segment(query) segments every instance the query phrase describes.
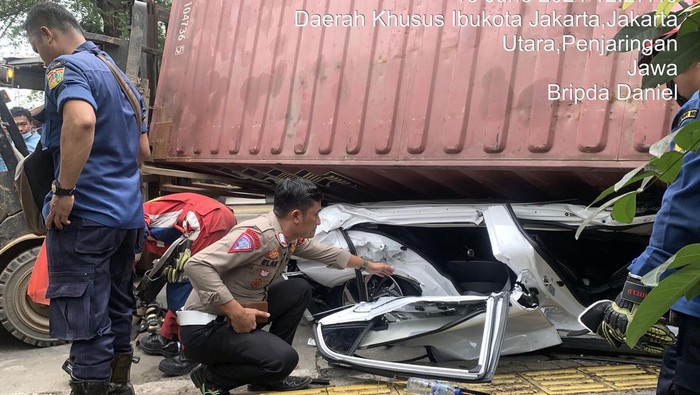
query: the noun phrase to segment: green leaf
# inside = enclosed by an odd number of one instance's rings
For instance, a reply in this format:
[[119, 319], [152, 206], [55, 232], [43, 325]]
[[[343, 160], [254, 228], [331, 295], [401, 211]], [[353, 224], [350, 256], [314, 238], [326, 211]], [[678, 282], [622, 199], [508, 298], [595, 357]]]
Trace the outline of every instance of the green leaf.
[[682, 13], [688, 15], [692, 15], [700, 11], [700, 3], [696, 3], [686, 7], [682, 10], [681, 11]]
[[637, 173], [637, 168], [626, 174], [621, 181], [626, 180], [618, 187], [619, 182], [603, 191], [589, 206], [590, 207], [601, 201], [608, 196], [615, 192], [617, 192], [624, 187], [632, 184], [636, 182], [655, 175], [657, 174], [652, 171], [644, 171], [633, 176], [625, 180], [625, 178], [632, 173]]
[[575, 235], [575, 239], [577, 240], [582, 232], [589, 223], [599, 214], [617, 201], [631, 194], [635, 194], [640, 191], [631, 191], [616, 197], [606, 202], [599, 207], [589, 216], [583, 219], [583, 220], [577, 229]]
[[685, 150], [697, 152], [700, 147], [700, 120], [696, 120], [689, 123], [685, 125], [678, 130], [674, 139], [675, 144], [681, 148]]
[[654, 176], [652, 176], [644, 178], [637, 189], [638, 192], [642, 192], [645, 191], [648, 185], [658, 178]]
[[613, 209], [611, 215], [613, 219], [619, 222], [624, 223], [631, 223], [634, 218], [636, 210], [636, 201], [637, 193], [633, 193], [625, 196], [620, 199], [614, 204]]
[[669, 264], [668, 269], [673, 269], [682, 267], [691, 264], [695, 262], [700, 263], [700, 243], [696, 243], [685, 246], [682, 248], [668, 260]]
[[663, 263], [642, 277], [642, 284], [653, 287], [658, 285], [663, 274], [669, 269], [675, 269], [695, 263], [700, 263], [700, 243], [696, 243], [685, 246]]
[[673, 143], [677, 131], [676, 131], [662, 138], [658, 141], [650, 146], [649, 151], [650, 154], [656, 157], [659, 157], [669, 150], [671, 143]]
[[694, 298], [699, 295], [700, 295], [700, 282], [696, 284], [687, 292], [686, 291], [685, 298], [689, 300]]
[[613, 193], [616, 192], [615, 187], [615, 185], [609, 187], [600, 194], [599, 195], [588, 207], [589, 208], [591, 207]]
[[635, 1], [633, 0], [624, 0], [622, 7], [623, 10], [625, 10], [631, 6], [631, 5], [635, 4]]
[[658, 15], [666, 15], [670, 13], [673, 8], [680, 0], [662, 0], [660, 4], [657, 6], [656, 13]]
[[676, 50], [662, 51], [652, 60], [650, 68], [662, 66], [660, 65], [665, 65], [664, 71], [643, 76], [642, 83], [642, 88], [650, 88], [668, 82], [678, 75], [672, 72], [667, 65], [675, 64], [677, 68], [677, 73], [682, 73], [692, 64], [700, 58], [700, 32], [693, 32], [675, 38], [677, 45]]
[[618, 182], [613, 185], [614, 191], [618, 191], [629, 184], [631, 179], [640, 172], [645, 169], [645, 165], [642, 165], [630, 171], [623, 176]]
[[660, 157], [651, 159], [649, 162], [649, 166], [653, 168], [653, 170], [657, 172], [659, 179], [667, 184], [672, 183], [676, 178], [680, 172], [683, 161], [683, 153], [676, 151], [668, 151]]
[[[683, 10], [683, 14], [688, 13], [687, 18], [682, 21], [679, 29], [677, 34], [680, 36], [693, 32], [700, 30], [700, 15], [698, 15], [698, 11], [700, 11], [700, 8], [696, 8], [691, 12], [689, 12], [690, 9]], [[699, 3], [693, 6], [694, 7], [700, 5]]]
[[656, 323], [663, 314], [669, 310], [672, 304], [700, 283], [700, 267], [696, 266], [686, 266], [662, 280], [648, 295], [638, 307], [633, 319], [629, 324], [626, 333], [625, 341], [630, 347], [634, 347], [646, 330]]
[[674, 255], [668, 260], [655, 268], [642, 277], [641, 282], [645, 285], [650, 287], [654, 287], [658, 285], [663, 274], [667, 269], [671, 262], [670, 261], [676, 256]]

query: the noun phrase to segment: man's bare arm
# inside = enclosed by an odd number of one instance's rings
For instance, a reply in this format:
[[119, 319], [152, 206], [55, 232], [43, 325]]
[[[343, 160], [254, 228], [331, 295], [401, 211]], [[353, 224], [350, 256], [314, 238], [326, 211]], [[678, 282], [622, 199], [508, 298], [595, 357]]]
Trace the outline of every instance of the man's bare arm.
[[[92, 106], [87, 102], [80, 100], [69, 100], [64, 104], [62, 113], [63, 119], [60, 141], [60, 164], [58, 181], [63, 189], [71, 189], [75, 187], [78, 179], [88, 159], [94, 140], [96, 117]], [[48, 229], [54, 227], [61, 229], [66, 225], [71, 224], [69, 219], [74, 203], [74, 196], [60, 196], [54, 195], [50, 204], [50, 210], [45, 222]]]
[[88, 159], [94, 140], [96, 117], [93, 107], [87, 102], [80, 100], [68, 100], [63, 107], [63, 122], [61, 131], [60, 146], [61, 153], [59, 182], [63, 188], [74, 188], [84, 166]]
[[149, 144], [148, 136], [145, 132], [140, 135], [139, 143], [138, 160], [139, 165], [146, 161], [150, 161], [151, 159], [150, 145]]

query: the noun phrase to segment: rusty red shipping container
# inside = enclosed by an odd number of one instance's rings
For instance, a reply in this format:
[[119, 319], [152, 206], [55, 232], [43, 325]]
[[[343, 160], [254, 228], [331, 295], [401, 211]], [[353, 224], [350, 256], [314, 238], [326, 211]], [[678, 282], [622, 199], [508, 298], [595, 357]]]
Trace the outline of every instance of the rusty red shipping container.
[[[295, 174], [306, 176], [333, 191], [336, 198], [357, 199], [492, 197], [519, 200], [577, 198], [589, 199], [628, 170], [648, 160], [647, 147], [667, 133], [674, 107], [664, 100], [624, 100], [614, 94], [615, 83], [639, 88], [641, 76], [629, 76], [637, 52], [604, 56], [595, 51], [509, 51], [504, 37], [553, 38], [560, 45], [565, 34], [580, 39], [613, 37], [618, 27], [606, 25], [616, 14], [643, 13], [653, 9], [653, 2], [640, 2], [624, 12], [614, 3], [594, 1], [556, 2], [428, 0], [173, 0], [151, 128], [155, 159], [162, 164], [228, 175], [239, 184], [270, 186], [275, 179]], [[548, 100], [548, 83], [568, 87], [612, 87], [609, 100]], [[365, 25], [321, 27], [299, 26], [302, 10], [312, 14], [366, 15]], [[603, 26], [591, 27], [579, 20], [575, 27], [530, 26], [539, 14], [597, 15]], [[374, 12], [399, 15], [444, 16], [443, 26], [384, 26], [385, 19], [374, 23]], [[457, 12], [493, 25], [508, 15], [522, 15], [521, 26], [457, 26], [451, 18]], [[437, 23], [423, 18], [421, 24]]]

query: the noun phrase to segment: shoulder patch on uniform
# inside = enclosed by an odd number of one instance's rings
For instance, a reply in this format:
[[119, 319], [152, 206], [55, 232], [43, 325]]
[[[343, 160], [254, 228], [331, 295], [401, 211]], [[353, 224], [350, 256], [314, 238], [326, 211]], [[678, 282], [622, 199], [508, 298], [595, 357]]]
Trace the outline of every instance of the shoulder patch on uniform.
[[267, 277], [269, 276], [271, 272], [270, 271], [265, 269], [261, 269], [259, 273], [261, 277]]
[[59, 85], [63, 81], [64, 77], [64, 72], [65, 68], [61, 65], [62, 66], [52, 68], [48, 71], [46, 76], [47, 84], [49, 89], [53, 89]]
[[254, 250], [253, 245], [253, 241], [247, 233], [243, 233], [237, 238], [233, 244], [228, 252], [230, 253], [237, 252], [249, 252]]
[[697, 117], [698, 111], [697, 109], [691, 109], [693, 110], [689, 110], [680, 115], [678, 123], [680, 123], [679, 124], [685, 120]]
[[246, 234], [250, 237], [253, 242], [254, 249], [257, 249], [261, 247], [261, 244], [259, 235], [255, 230], [248, 228], [250, 229], [246, 229], [245, 234]]
[[244, 232], [236, 239], [231, 247], [228, 252], [230, 253], [239, 252], [249, 252], [255, 250], [256, 248], [254, 241], [250, 235], [250, 234]]
[[273, 260], [278, 258], [279, 256], [279, 250], [277, 249], [272, 249], [274, 250], [270, 250], [267, 255], [268, 258]]
[[279, 232], [278, 234], [277, 232], [277, 238], [279, 242], [282, 247], [286, 247], [288, 246], [286, 240], [286, 239], [283, 233]]

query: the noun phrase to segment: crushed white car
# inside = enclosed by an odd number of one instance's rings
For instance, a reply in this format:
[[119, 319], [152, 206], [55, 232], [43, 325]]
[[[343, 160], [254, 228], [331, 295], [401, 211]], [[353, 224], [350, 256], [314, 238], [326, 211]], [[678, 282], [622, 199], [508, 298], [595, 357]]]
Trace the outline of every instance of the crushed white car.
[[[324, 243], [346, 248], [367, 259], [386, 262], [396, 267], [392, 278], [381, 278], [347, 269], [339, 271], [329, 270], [317, 262], [297, 260], [298, 271], [315, 284], [331, 290], [324, 295], [328, 307], [347, 306], [334, 313], [319, 315], [314, 332], [316, 344], [323, 357], [333, 362], [376, 373], [403, 376], [417, 375], [457, 381], [488, 381], [493, 377], [499, 356], [533, 351], [559, 344], [568, 336], [593, 336], [576, 320], [584, 308], [597, 300], [613, 297], [619, 292], [626, 277], [626, 266], [646, 247], [654, 215], [637, 217], [632, 224], [621, 224], [612, 220], [609, 213], [570, 204], [487, 204], [387, 202], [358, 205], [332, 205], [322, 210], [316, 238]], [[393, 361], [386, 350], [394, 345], [424, 350], [431, 364], [414, 363], [413, 359]], [[574, 236], [579, 225], [589, 217], [593, 218], [577, 241]], [[458, 367], [444, 367], [452, 361], [460, 362]]]

